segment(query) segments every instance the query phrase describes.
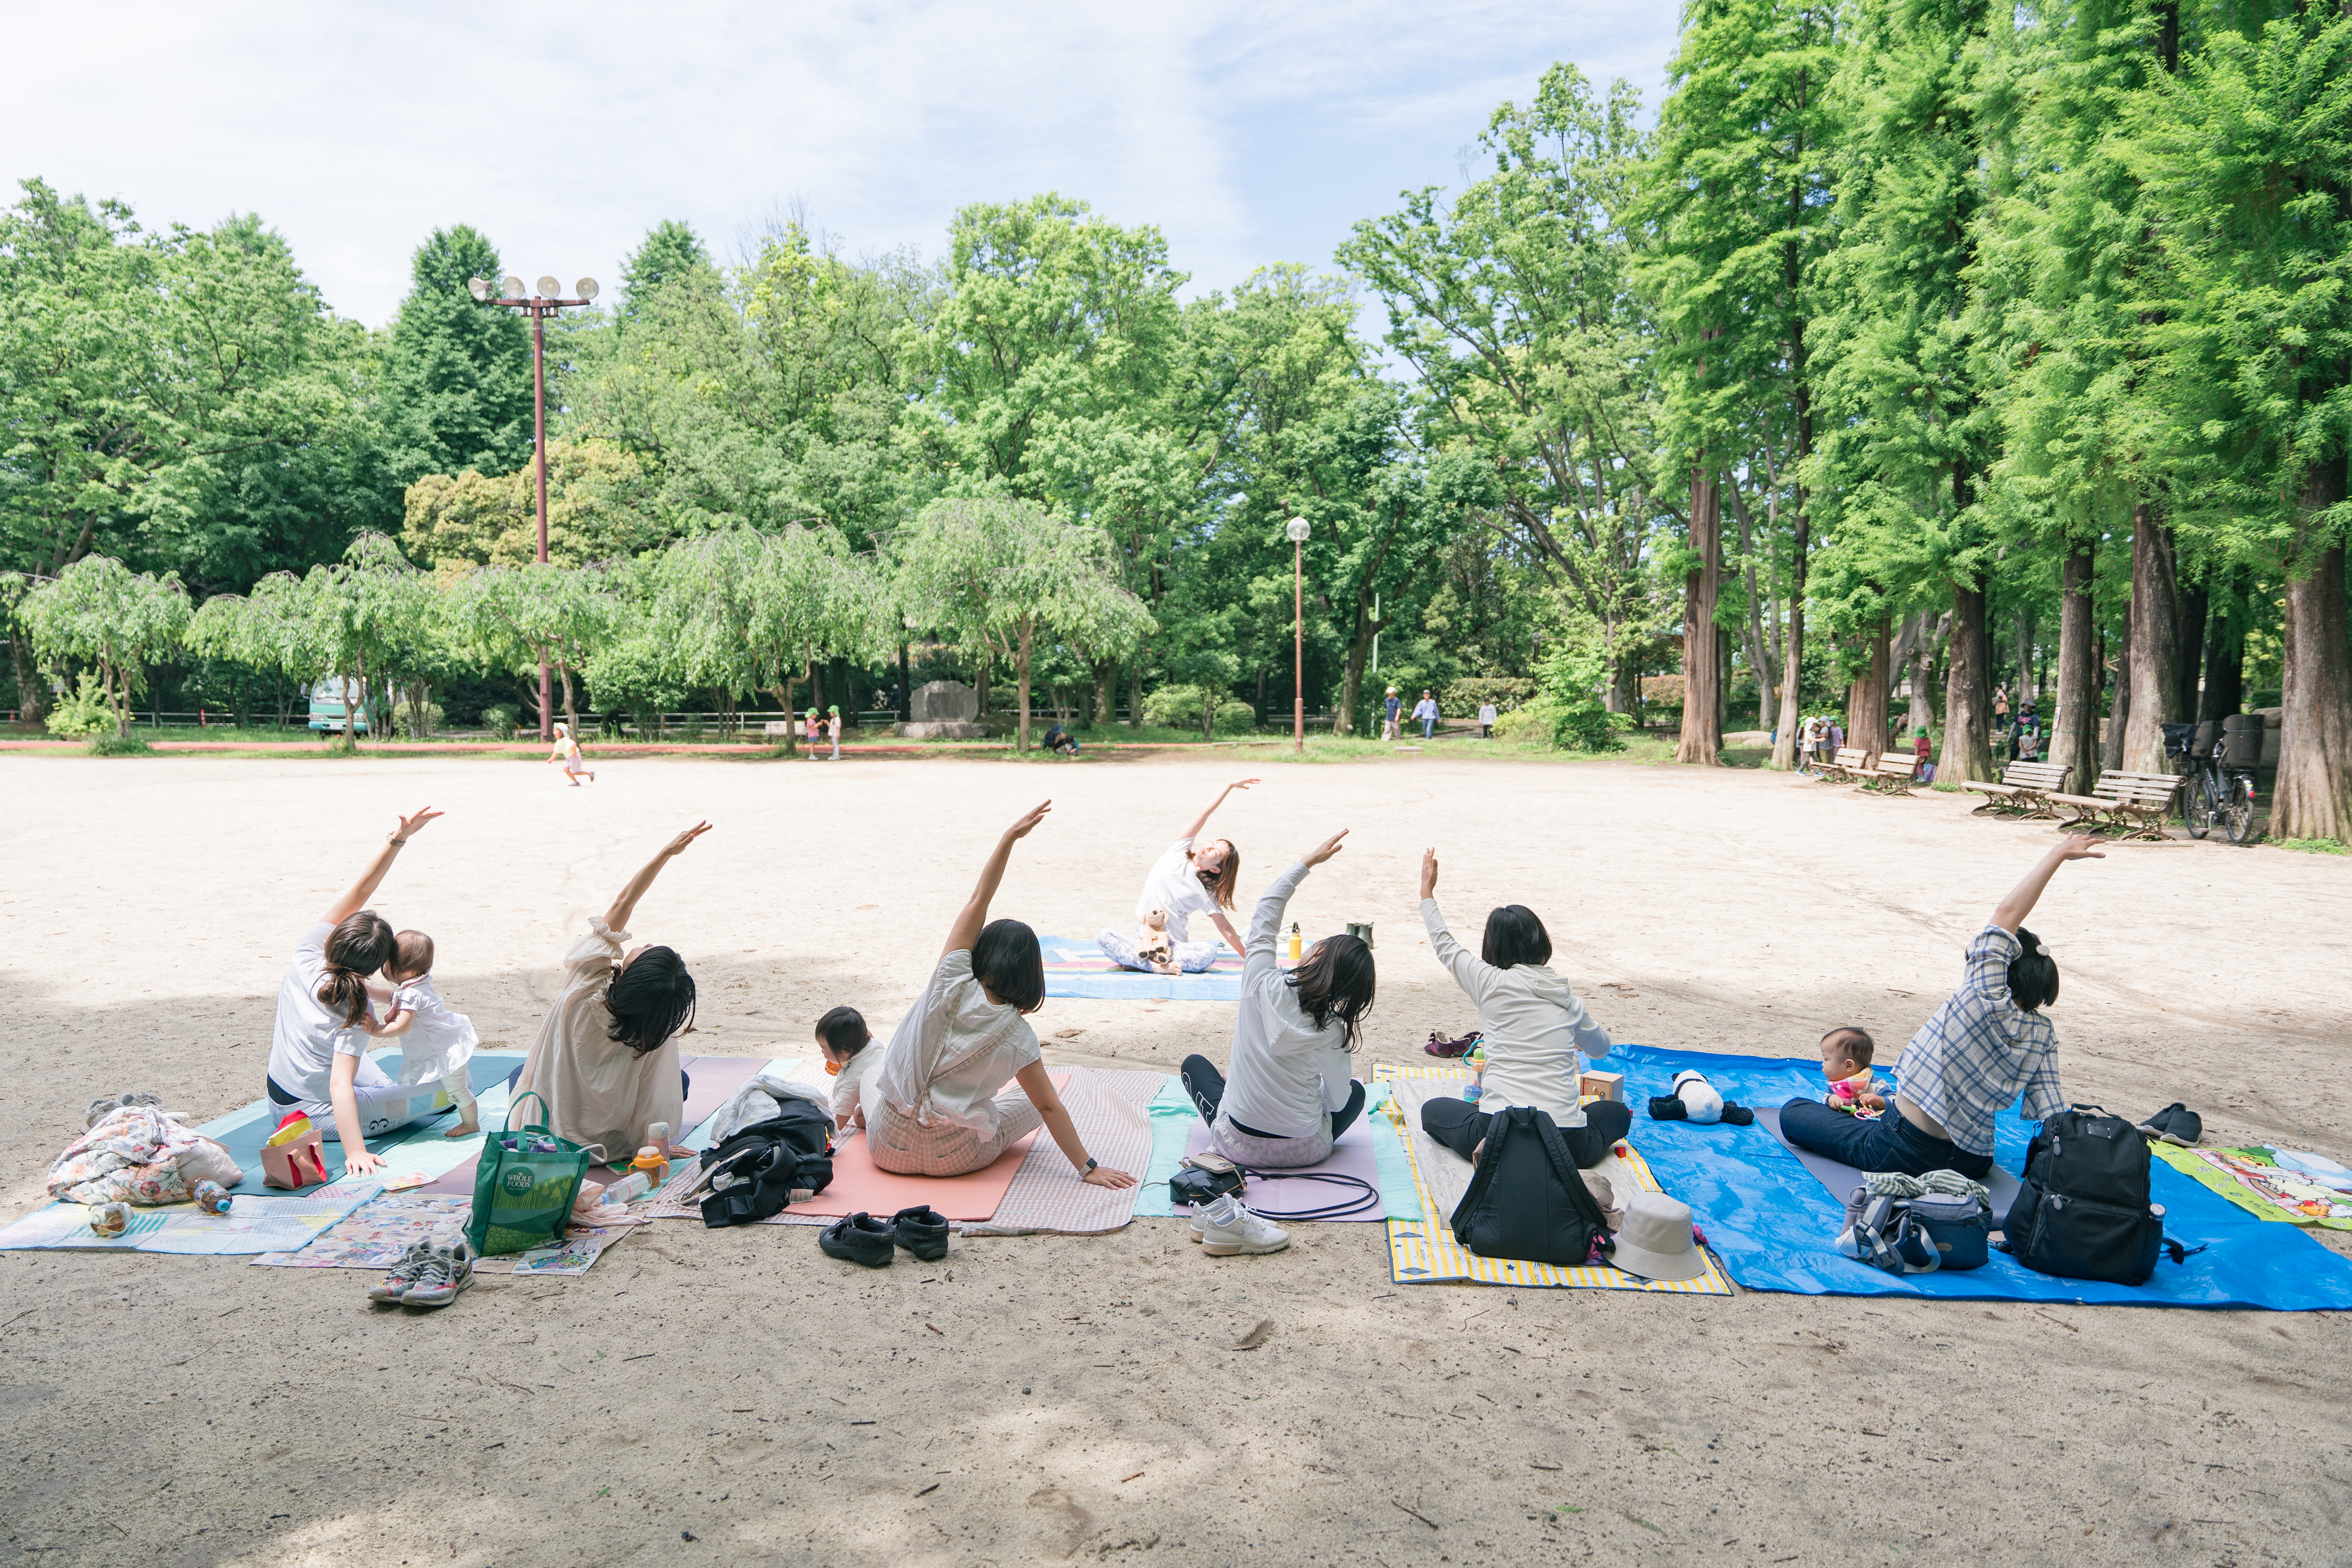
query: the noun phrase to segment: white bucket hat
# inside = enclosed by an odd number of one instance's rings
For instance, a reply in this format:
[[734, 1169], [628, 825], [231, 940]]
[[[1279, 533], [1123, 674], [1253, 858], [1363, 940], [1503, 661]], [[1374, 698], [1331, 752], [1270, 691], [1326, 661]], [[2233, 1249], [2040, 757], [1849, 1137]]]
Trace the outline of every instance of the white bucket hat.
[[1635, 1190], [1626, 1199], [1624, 1221], [1610, 1260], [1619, 1269], [1649, 1280], [1676, 1281], [1701, 1278], [1709, 1267], [1695, 1239], [1692, 1212], [1687, 1205], [1663, 1193]]

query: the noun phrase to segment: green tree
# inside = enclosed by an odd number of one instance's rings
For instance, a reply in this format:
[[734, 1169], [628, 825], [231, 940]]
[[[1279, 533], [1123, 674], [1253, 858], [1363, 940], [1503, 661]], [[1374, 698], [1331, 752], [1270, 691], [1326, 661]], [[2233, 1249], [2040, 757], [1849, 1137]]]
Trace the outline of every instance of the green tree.
[[[511, 675], [547, 666], [559, 675], [564, 715], [574, 735], [579, 727], [574, 676], [587, 666], [597, 653], [618, 639], [625, 624], [625, 605], [609, 589], [606, 574], [599, 569], [532, 562], [515, 566], [482, 566], [454, 583], [447, 612], [452, 635], [479, 661]], [[535, 695], [526, 704], [536, 711]]]
[[429, 474], [455, 475], [469, 468], [492, 476], [513, 472], [529, 461], [533, 440], [533, 388], [530, 340], [525, 322], [509, 310], [474, 300], [467, 289], [468, 279], [501, 277], [499, 255], [488, 239], [468, 225], [436, 230], [413, 256], [412, 286], [387, 336], [383, 376], [392, 414], [390, 471], [401, 486]]
[[[406, 488], [402, 544], [409, 555], [436, 568], [489, 564], [521, 565], [537, 559], [537, 492], [534, 468], [527, 467], [492, 477], [470, 469], [456, 476], [429, 474]], [[551, 439], [548, 451], [548, 531], [551, 560], [573, 566], [632, 556], [663, 542], [663, 528], [651, 513], [643, 467], [634, 454], [609, 441]]]
[[85, 556], [29, 592], [17, 611], [41, 659], [62, 672], [68, 661], [87, 662], [97, 673], [100, 695], [111, 713], [117, 736], [128, 733], [130, 702], [145, 688], [147, 666], [170, 659], [179, 648], [191, 614], [187, 594], [175, 574], [135, 573], [111, 556]]
[[658, 222], [624, 263], [622, 283], [624, 316], [635, 317], [649, 306], [656, 292], [667, 284], [698, 277], [715, 280], [718, 276], [707, 248], [689, 225], [680, 220], [667, 219]]

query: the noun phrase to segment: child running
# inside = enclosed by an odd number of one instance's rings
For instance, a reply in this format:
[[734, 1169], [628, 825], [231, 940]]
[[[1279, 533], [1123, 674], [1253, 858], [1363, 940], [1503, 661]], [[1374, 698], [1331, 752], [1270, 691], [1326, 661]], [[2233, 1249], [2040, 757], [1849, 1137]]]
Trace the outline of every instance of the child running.
[[562, 762], [572, 788], [579, 787], [580, 776], [584, 772], [591, 782], [595, 781], [595, 773], [586, 766], [582, 749], [564, 721], [557, 721], [553, 727], [554, 747], [548, 760], [551, 764]]
[[399, 1082], [406, 1085], [437, 1082], [459, 1112], [459, 1122], [444, 1134], [446, 1138], [467, 1136], [479, 1131], [477, 1101], [471, 1091], [467, 1067], [479, 1041], [469, 1017], [449, 1010], [431, 978], [436, 949], [431, 938], [421, 931], [408, 930], [395, 934], [394, 959], [383, 970], [392, 988], [382, 991], [371, 987], [371, 995], [391, 1002], [391, 1010], [381, 1024], [366, 1015], [358, 1026], [374, 1039], [402, 1039], [404, 1052]]
[[883, 1053], [866, 1050], [872, 1037], [861, 1014], [854, 1008], [840, 1006], [828, 1010], [818, 1021], [814, 1032], [828, 1074], [835, 1078], [831, 1102], [837, 1133], [866, 1125], [862, 1091]]

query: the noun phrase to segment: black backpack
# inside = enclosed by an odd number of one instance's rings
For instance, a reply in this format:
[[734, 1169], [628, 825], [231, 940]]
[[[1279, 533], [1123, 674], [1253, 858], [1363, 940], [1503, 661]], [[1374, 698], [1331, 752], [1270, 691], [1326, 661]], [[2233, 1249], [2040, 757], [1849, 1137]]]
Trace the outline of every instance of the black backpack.
[[711, 1174], [711, 1191], [699, 1207], [706, 1227], [716, 1228], [753, 1223], [781, 1212], [796, 1197], [810, 1197], [824, 1190], [833, 1177], [830, 1116], [813, 1102], [793, 1098], [780, 1101], [777, 1115], [744, 1127], [699, 1156], [703, 1169]]
[[2138, 1286], [2152, 1278], [2160, 1252], [2168, 1251], [2177, 1264], [2191, 1253], [2164, 1237], [2163, 1212], [2150, 1203], [2150, 1158], [2143, 1134], [2128, 1122], [2096, 1106], [2075, 1105], [2051, 1115], [2032, 1141], [2020, 1192], [2006, 1218], [2004, 1248], [2029, 1268], [2054, 1276]]
[[1591, 1262], [1596, 1239], [1607, 1239], [1604, 1216], [1585, 1184], [1551, 1117], [1540, 1109], [1517, 1105], [1494, 1115], [1472, 1180], [1451, 1218], [1454, 1239], [1475, 1255], [1575, 1267]]

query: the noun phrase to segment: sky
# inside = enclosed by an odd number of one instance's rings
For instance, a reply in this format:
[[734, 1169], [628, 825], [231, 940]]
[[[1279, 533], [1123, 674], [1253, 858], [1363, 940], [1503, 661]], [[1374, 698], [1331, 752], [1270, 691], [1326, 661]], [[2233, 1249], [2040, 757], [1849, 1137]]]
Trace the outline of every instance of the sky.
[[492, 238], [509, 273], [617, 282], [621, 261], [657, 220], [686, 219], [727, 262], [778, 215], [799, 213], [854, 256], [907, 247], [935, 260], [958, 206], [1055, 190], [1122, 224], [1157, 224], [1193, 291], [1230, 286], [1275, 260], [1326, 266], [1353, 222], [1393, 210], [1401, 189], [1462, 185], [1465, 156], [1498, 102], [1528, 99], [1548, 64], [1569, 59], [1598, 85], [1622, 75], [1654, 107], [1674, 41], [1671, 4], [1490, 4], [1481, 0], [1202, 0], [1125, 3], [665, 4], [304, 5], [131, 1], [103, 7], [23, 7], [11, 19], [11, 91], [0, 97], [0, 172], [131, 204], [142, 225], [207, 226], [234, 212], [254, 212], [284, 235], [332, 308], [377, 327], [389, 322], [408, 286], [409, 256], [434, 227], [469, 222]]

